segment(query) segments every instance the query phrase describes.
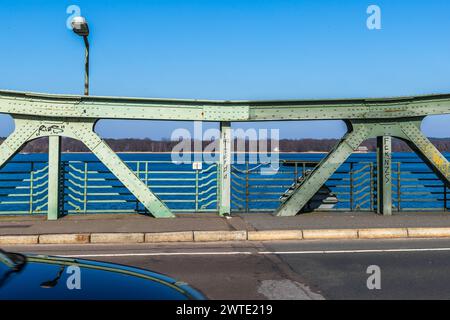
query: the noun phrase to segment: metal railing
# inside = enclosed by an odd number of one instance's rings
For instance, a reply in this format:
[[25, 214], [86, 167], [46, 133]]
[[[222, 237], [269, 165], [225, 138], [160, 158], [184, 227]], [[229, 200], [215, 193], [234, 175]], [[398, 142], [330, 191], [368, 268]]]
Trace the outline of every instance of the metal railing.
[[[203, 164], [202, 169], [198, 170], [192, 169], [192, 165], [175, 164], [170, 161], [127, 161], [128, 166], [173, 210], [179, 212], [202, 212], [217, 211], [218, 179], [219, 170], [217, 164]], [[63, 161], [61, 185], [64, 212], [72, 214], [83, 213], [112, 213], [143, 212], [144, 208], [130, 192], [98, 161]], [[47, 212], [48, 163], [40, 161], [18, 162], [12, 161], [0, 171], [0, 214], [38, 214]]]
[[[232, 207], [235, 212], [251, 212], [274, 211], [280, 204], [280, 196], [301, 178], [316, 166], [309, 161], [293, 161], [293, 165], [287, 166], [280, 166], [280, 170], [273, 176], [263, 176], [259, 170], [263, 168], [261, 164], [247, 163], [243, 165], [235, 165], [232, 170]], [[398, 211], [448, 211], [448, 189], [440, 179], [422, 162], [415, 161], [413, 162], [393, 162], [392, 175], [393, 182], [392, 191], [393, 210]], [[376, 161], [349, 161], [340, 167], [325, 184], [321, 191], [336, 199], [335, 204], [325, 204], [314, 209], [322, 211], [377, 211], [377, 166]]]
[[442, 181], [437, 179], [436, 175], [423, 164], [419, 166], [415, 163], [403, 163], [397, 162], [393, 164], [392, 174], [393, 178], [393, 205], [397, 211], [448, 211], [448, 189]]
[[[128, 161], [127, 164], [141, 180], [155, 192], [172, 210], [180, 212], [204, 212], [217, 210], [217, 181], [218, 169], [217, 164], [203, 165], [203, 169], [199, 170], [192, 169], [192, 165], [182, 164], [178, 165], [168, 161]], [[64, 210], [69, 213], [90, 213], [133, 212], [145, 211], [137, 200], [99, 161], [68, 161], [63, 164], [65, 168], [64, 180], [65, 198]]]
[[[202, 169], [198, 170], [194, 169], [191, 164], [175, 164], [170, 161], [127, 161], [128, 166], [175, 212], [217, 212], [220, 175], [218, 164], [202, 164]], [[65, 212], [70, 214], [143, 212], [145, 209], [127, 189], [98, 161], [71, 160], [63, 162], [62, 182], [63, 201], [62, 205]], [[231, 202], [233, 211], [242, 213], [272, 211], [280, 205], [280, 197], [295, 183], [313, 169], [316, 162], [295, 160], [288, 165], [285, 161], [274, 175], [263, 175], [260, 170], [265, 168], [266, 164], [246, 162], [232, 166]], [[39, 214], [47, 212], [48, 166], [47, 161], [12, 161], [0, 171], [0, 214]], [[392, 169], [393, 187], [392, 191], [394, 211], [448, 211], [448, 189], [424, 163], [415, 161], [410, 162], [394, 161]], [[376, 162], [366, 161], [350, 161], [343, 164], [326, 183], [321, 192], [328, 195], [333, 200], [311, 209], [323, 211], [375, 211], [377, 207], [377, 191]]]
[[48, 172], [48, 163], [43, 161], [19, 161], [6, 165], [0, 172], [0, 214], [24, 214], [43, 213], [47, 211]]

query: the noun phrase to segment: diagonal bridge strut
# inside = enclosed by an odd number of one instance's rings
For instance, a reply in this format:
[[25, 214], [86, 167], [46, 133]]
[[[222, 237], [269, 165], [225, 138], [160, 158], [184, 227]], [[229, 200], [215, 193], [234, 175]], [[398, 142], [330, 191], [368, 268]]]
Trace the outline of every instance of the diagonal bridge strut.
[[60, 213], [62, 205], [59, 196], [60, 190], [58, 190], [59, 182], [60, 152], [59, 148], [60, 141], [60, 137], [64, 136], [79, 140], [85, 144], [97, 157], [117, 178], [145, 207], [154, 217], [163, 218], [175, 217], [169, 209], [125, 163], [93, 130], [95, 124], [94, 120], [80, 121], [76, 119], [53, 119], [49, 120], [14, 116], [15, 130], [0, 146], [0, 168], [4, 166], [8, 160], [18, 153], [25, 144], [30, 141], [42, 137], [49, 136], [49, 177], [48, 218], [51, 220], [57, 219]]
[[280, 216], [293, 216], [299, 213], [326, 182], [335, 172], [364, 141], [370, 138], [377, 138], [378, 173], [377, 178], [378, 190], [377, 194], [378, 212], [384, 215], [392, 215], [391, 142], [391, 137], [395, 137], [405, 141], [441, 179], [446, 185], [450, 187], [450, 163], [437, 149], [421, 131], [419, 127], [424, 117], [390, 120], [347, 120], [348, 132], [334, 148], [304, 180], [290, 196], [276, 211], [273, 215]]

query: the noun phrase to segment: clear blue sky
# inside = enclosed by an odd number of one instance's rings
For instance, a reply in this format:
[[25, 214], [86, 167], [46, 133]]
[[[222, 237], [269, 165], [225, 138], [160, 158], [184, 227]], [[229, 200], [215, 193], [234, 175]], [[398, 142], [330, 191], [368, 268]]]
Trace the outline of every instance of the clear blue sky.
[[[409, 95], [450, 92], [450, 4], [448, 0], [344, 1], [208, 0], [188, 1], [163, 0], [151, 1], [78, 1], [0, 0], [1, 41], [0, 60], [0, 89], [79, 94], [83, 89], [83, 41], [66, 28], [66, 7], [77, 4], [89, 21], [91, 32], [91, 95], [100, 95], [181, 98], [240, 99], [272, 99], [366, 97]], [[112, 121], [99, 123], [98, 130], [104, 137], [169, 137], [174, 128], [191, 126], [187, 123], [142, 122], [125, 124]], [[263, 127], [281, 127], [281, 138], [319, 137], [337, 137], [343, 133], [343, 125], [339, 122], [285, 122], [259, 125]], [[427, 120], [423, 128], [429, 136], [450, 136], [449, 117]], [[366, 9], [371, 4], [377, 4], [382, 10], [382, 30], [371, 30], [366, 29]], [[6, 135], [11, 129], [11, 123], [2, 117], [0, 121], [0, 135]]]

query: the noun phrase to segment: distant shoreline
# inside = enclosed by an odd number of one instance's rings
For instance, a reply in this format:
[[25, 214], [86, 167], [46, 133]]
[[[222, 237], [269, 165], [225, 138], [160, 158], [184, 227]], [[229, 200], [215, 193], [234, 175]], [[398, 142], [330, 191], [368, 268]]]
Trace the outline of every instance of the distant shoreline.
[[[118, 151], [117, 154], [172, 154], [172, 152], [161, 152], [139, 151]], [[283, 152], [285, 151], [280, 151], [279, 154], [328, 154], [328, 152], [315, 151], [301, 152], [289, 151]], [[268, 152], [231, 152], [234, 154], [268, 154]], [[92, 152], [74, 152], [68, 151], [70, 152], [60, 152], [63, 154], [92, 154]], [[44, 152], [22, 152], [19, 154], [47, 154]], [[368, 151], [370, 152], [353, 152], [353, 154], [372, 154], [376, 152]], [[208, 154], [210, 153], [204, 152], [188, 152], [188, 154]]]
[[[162, 154], [171, 153], [175, 148], [179, 142], [173, 141], [159, 141], [147, 139], [103, 139], [115, 152], [134, 154]], [[297, 140], [281, 139], [274, 146], [270, 140], [265, 148], [268, 150], [281, 150], [280, 153], [289, 154], [324, 154], [334, 149], [341, 139], [303, 139]], [[82, 142], [69, 138], [63, 138], [62, 143], [61, 150], [68, 154], [72, 153], [77, 154], [89, 153], [88, 149]], [[48, 147], [48, 141], [45, 139], [37, 139], [28, 143], [22, 151], [22, 153], [47, 153]], [[377, 148], [377, 143], [376, 139], [372, 138], [365, 141], [357, 150], [358, 153], [376, 152]], [[441, 152], [450, 152], [450, 138], [444, 139], [430, 138], [430, 140], [437, 148]], [[392, 142], [392, 148], [393, 152], [410, 152], [412, 151], [406, 143], [395, 138]], [[257, 149], [253, 149], [248, 140], [245, 140], [244, 148], [234, 150], [243, 150], [249, 151], [244, 153], [264, 154], [266, 152], [249, 152]], [[189, 147], [178, 151], [187, 151], [202, 150], [201, 148], [197, 149], [192, 143], [190, 150]], [[203, 140], [202, 147], [205, 148], [208, 142]], [[2, 139], [0, 137], [0, 144]]]

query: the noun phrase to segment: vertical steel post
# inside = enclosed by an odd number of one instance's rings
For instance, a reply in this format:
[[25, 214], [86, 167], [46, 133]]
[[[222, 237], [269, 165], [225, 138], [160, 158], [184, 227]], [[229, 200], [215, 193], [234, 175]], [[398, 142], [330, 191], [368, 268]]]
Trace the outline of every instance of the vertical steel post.
[[353, 211], [354, 205], [354, 191], [353, 187], [354, 183], [354, 163], [352, 162], [350, 162], [350, 168], [349, 172], [350, 178], [349, 176], [350, 192], [349, 190], [350, 196], [350, 211]]
[[248, 213], [249, 211], [249, 162], [247, 159], [246, 164], [246, 170], [245, 168], [246, 175], [245, 182], [246, 180], [245, 195], [245, 212]]
[[83, 196], [83, 212], [86, 213], [87, 213], [88, 192], [88, 164], [87, 160], [84, 164], [84, 177]]
[[199, 208], [199, 170], [197, 167], [195, 170], [195, 212], [198, 212]]
[[48, 166], [48, 205], [47, 220], [57, 220], [60, 214], [60, 187], [61, 165], [61, 136], [49, 136]]
[[29, 188], [30, 192], [29, 197], [29, 213], [30, 215], [33, 214], [34, 196], [34, 162], [31, 162], [30, 179], [30, 184]]
[[444, 211], [447, 211], [447, 186], [444, 182], [443, 187], [444, 188], [443, 190], [444, 200], [443, 198], [444, 202], [444, 208], [443, 206]]
[[400, 212], [401, 210], [401, 163], [399, 162], [397, 162], [397, 211]]
[[221, 215], [231, 215], [231, 151], [231, 122], [225, 121], [220, 122], [220, 130], [221, 134], [220, 141], [220, 197], [219, 213]]
[[220, 211], [220, 207], [221, 199], [220, 190], [221, 186], [220, 181], [221, 174], [220, 173], [220, 164], [216, 162], [216, 208], [218, 212]]
[[377, 155], [378, 159], [377, 178], [377, 186], [378, 190], [377, 194], [378, 200], [378, 213], [385, 215], [392, 215], [392, 138], [389, 136], [382, 136], [377, 138]]
[[298, 181], [298, 162], [295, 162], [294, 171], [294, 183], [295, 185]]
[[[141, 179], [140, 168], [140, 161], [137, 161], [136, 166], [137, 166], [136, 170], [136, 174], [139, 179]], [[135, 202], [135, 212], [138, 212], [139, 210], [139, 201], [136, 197]]]
[[148, 166], [149, 168], [149, 163], [147, 160], [145, 163], [145, 183], [148, 187], [149, 183], [149, 173]]
[[374, 167], [373, 162], [370, 162], [370, 211], [374, 211]]

